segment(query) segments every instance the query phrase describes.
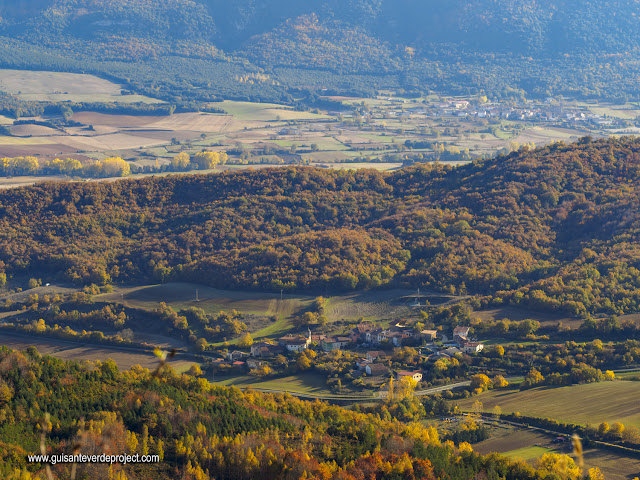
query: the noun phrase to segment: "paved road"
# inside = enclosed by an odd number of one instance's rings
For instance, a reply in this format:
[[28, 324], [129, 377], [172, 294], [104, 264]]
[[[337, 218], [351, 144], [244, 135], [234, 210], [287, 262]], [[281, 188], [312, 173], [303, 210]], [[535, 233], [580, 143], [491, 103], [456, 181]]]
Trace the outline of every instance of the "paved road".
[[462, 382], [435, 387], [430, 388], [414, 392], [414, 396], [422, 396], [440, 392], [455, 389], [455, 388], [469, 386], [471, 381]]

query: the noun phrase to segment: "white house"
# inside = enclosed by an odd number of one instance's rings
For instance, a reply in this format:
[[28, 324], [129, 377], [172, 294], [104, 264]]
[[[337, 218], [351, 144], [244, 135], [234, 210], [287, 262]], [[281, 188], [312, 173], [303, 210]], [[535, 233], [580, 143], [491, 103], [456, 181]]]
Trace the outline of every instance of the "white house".
[[297, 336], [289, 334], [279, 339], [279, 344], [289, 352], [299, 352], [307, 349], [311, 343], [311, 334], [310, 331], [308, 337], [304, 337], [299, 335]]
[[417, 382], [423, 381], [422, 380], [423, 376], [422, 372], [416, 371], [399, 371], [401, 372], [397, 372], [396, 376], [397, 380], [400, 380], [405, 377], [411, 378]]
[[467, 342], [461, 347], [463, 352], [469, 354], [477, 353], [483, 350], [484, 346], [483, 344], [476, 342]]

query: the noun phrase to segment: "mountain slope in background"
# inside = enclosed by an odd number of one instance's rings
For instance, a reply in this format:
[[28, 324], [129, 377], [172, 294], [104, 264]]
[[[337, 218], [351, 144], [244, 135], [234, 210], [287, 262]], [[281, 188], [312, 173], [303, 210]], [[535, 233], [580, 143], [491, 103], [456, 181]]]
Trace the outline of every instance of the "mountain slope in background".
[[17, 35], [46, 35], [47, 31], [38, 32], [23, 30], [37, 27], [86, 39], [105, 34], [145, 35], [154, 38], [205, 40], [222, 46], [228, 50], [236, 50], [251, 37], [273, 31], [291, 19], [306, 15], [317, 15], [321, 21], [337, 21], [366, 30], [382, 41], [403, 44], [420, 49], [439, 44], [449, 44], [480, 51], [522, 54], [595, 52], [602, 53], [619, 53], [637, 48], [640, 44], [640, 8], [634, 0], [616, 0], [607, 2], [568, 0], [561, 1], [485, 0], [440, 2], [435, 0], [414, 1], [410, 0], [311, 0], [304, 2], [288, 0], [239, 0], [233, 1], [211, 0], [171, 0], [164, 2], [151, 2], [144, 0], [113, 0], [102, 2], [91, 0], [23, 0], [1, 2], [0, 11], [5, 31]]
[[[0, 67], [84, 70], [134, 81], [145, 86], [170, 83], [180, 76], [190, 97], [208, 99], [217, 94], [227, 98], [286, 99], [296, 87], [305, 87], [350, 90], [358, 83], [361, 95], [382, 88], [401, 88], [423, 92], [434, 91], [457, 94], [486, 93], [489, 97], [566, 95], [624, 100], [638, 96], [635, 80], [640, 71], [637, 52], [640, 47], [640, 7], [633, 0], [614, 0], [610, 2], [566, 0], [562, 1], [486, 0], [440, 2], [433, 0], [309, 0], [301, 3], [291, 0], [171, 0], [163, 3], [143, 0], [26, 0], [0, 3]], [[238, 65], [248, 73], [267, 73], [282, 85], [273, 92], [256, 92], [230, 79], [228, 64]], [[119, 65], [128, 62], [146, 63], [156, 70], [154, 79], [142, 78], [136, 68]], [[215, 66], [217, 74], [194, 62], [187, 65], [171, 61], [171, 57], [227, 63]], [[226, 86], [220, 89], [206, 85], [213, 80]], [[18, 47], [16, 41], [23, 43], [18, 59], [12, 57]], [[315, 75], [317, 81], [308, 81], [316, 72], [331, 73], [327, 76]], [[352, 75], [368, 76], [365, 81]]]

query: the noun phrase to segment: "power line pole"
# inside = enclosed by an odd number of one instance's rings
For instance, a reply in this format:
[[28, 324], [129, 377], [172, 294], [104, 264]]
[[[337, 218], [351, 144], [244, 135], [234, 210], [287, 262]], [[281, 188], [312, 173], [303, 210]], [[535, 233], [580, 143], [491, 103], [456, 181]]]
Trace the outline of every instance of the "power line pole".
[[199, 302], [199, 292], [197, 288], [196, 291], [196, 302]]

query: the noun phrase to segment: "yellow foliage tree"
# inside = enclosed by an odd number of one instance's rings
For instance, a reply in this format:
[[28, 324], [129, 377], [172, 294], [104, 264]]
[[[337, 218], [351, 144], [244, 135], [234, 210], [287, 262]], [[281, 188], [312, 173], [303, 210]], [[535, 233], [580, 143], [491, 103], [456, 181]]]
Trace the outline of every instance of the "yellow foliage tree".
[[598, 432], [603, 435], [609, 432], [610, 428], [610, 425], [606, 422], [602, 422], [598, 427]]
[[492, 386], [492, 381], [487, 375], [483, 374], [476, 374], [471, 377], [471, 388], [475, 390], [478, 389], [482, 391], [486, 390]]
[[195, 154], [192, 158], [192, 163], [198, 164], [199, 169], [210, 169], [214, 168], [217, 164], [225, 164], [227, 160], [227, 154], [218, 152], [210, 151], [205, 151]]
[[191, 159], [189, 155], [185, 152], [181, 152], [172, 158], [171, 163], [172, 167], [176, 170], [182, 170], [187, 169], [190, 163]]
[[118, 176], [126, 176], [130, 174], [131, 170], [129, 164], [120, 157], [110, 157], [100, 162], [99, 162], [102, 175], [107, 177]]
[[493, 378], [492, 383], [494, 388], [503, 388], [508, 386], [509, 382], [501, 375], [497, 375]]
[[417, 382], [412, 378], [407, 376], [403, 376], [400, 380], [396, 382], [395, 389], [395, 398], [397, 401], [401, 401], [408, 397], [412, 396], [417, 386]]
[[254, 342], [252, 336], [249, 334], [251, 333], [247, 333], [243, 336], [242, 336], [238, 342], [238, 346], [241, 348], [247, 348], [253, 345]]
[[587, 479], [588, 480], [604, 480], [605, 478], [599, 468], [595, 467], [589, 469], [586, 477]]
[[547, 453], [537, 460], [537, 468], [544, 476], [548, 475], [555, 474], [564, 480], [580, 479], [581, 473], [579, 467], [577, 466], [572, 458], [563, 454]]
[[610, 432], [616, 435], [617, 435], [621, 436], [625, 430], [625, 426], [620, 422], [616, 422], [611, 425]]

